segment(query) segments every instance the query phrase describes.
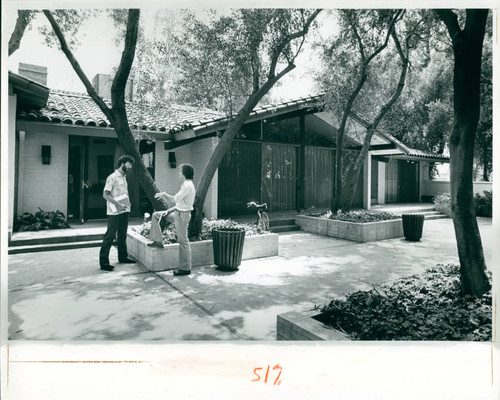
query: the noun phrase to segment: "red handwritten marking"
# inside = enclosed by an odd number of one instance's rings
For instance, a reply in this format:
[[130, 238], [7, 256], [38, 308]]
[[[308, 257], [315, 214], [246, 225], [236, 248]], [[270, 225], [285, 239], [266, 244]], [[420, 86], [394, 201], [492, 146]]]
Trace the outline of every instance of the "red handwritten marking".
[[[281, 383], [280, 377], [283, 369], [278, 363], [271, 369], [275, 370], [279, 370], [279, 372], [275, 380], [274, 381], [273, 385], [280, 385]], [[265, 369], [261, 367], [256, 367], [253, 372], [256, 376], [257, 377], [251, 381], [253, 382], [257, 382], [257, 381], [261, 380], [261, 376], [259, 375], [258, 371]], [[270, 370], [270, 365], [267, 365], [266, 374], [265, 373], [264, 383], [268, 383], [269, 374]]]
[[254, 368], [254, 373], [257, 377], [257, 379], [253, 379], [252, 381], [255, 382], [260, 380], [260, 375], [258, 375], [256, 371], [259, 370], [263, 369], [261, 368]]
[[279, 373], [274, 383], [274, 385], [278, 384], [279, 386], [281, 383], [281, 381], [278, 381], [281, 375], [282, 371], [282, 367], [279, 366], [279, 363], [277, 364], [273, 367], [273, 370], [278, 369], [279, 369]]
[[265, 378], [265, 383], [267, 383], [269, 372], [269, 368], [270, 368], [268, 364]]

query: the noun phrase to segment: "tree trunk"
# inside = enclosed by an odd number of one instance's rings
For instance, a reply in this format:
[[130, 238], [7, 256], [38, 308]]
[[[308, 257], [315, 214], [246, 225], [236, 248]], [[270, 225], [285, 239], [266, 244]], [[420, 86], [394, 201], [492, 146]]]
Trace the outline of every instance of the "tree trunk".
[[164, 203], [154, 198], [154, 195], [160, 191], [143, 162], [136, 142], [130, 129], [126, 116], [120, 114], [124, 114], [113, 108], [112, 112], [115, 117], [113, 125], [117, 135], [118, 140], [123, 149], [125, 154], [131, 155], [135, 159], [134, 168], [134, 173], [140, 185], [148, 198], [151, 202], [155, 210], [166, 210]]
[[67, 43], [63, 33], [49, 10], [43, 10], [61, 44], [61, 49], [86, 88], [89, 95], [109, 120], [115, 131], [119, 142], [125, 153], [132, 156], [135, 161], [134, 169], [140, 185], [156, 210], [163, 210], [167, 207], [161, 202], [154, 198], [154, 194], [159, 191], [155, 183], [144, 164], [141, 157], [135, 140], [129, 126], [125, 105], [125, 88], [135, 54], [138, 30], [140, 11], [131, 9], [128, 17], [124, 49], [117, 72], [113, 81], [111, 90], [112, 108], [110, 109], [98, 95], [70, 49]]
[[196, 195], [194, 203], [194, 212], [189, 225], [189, 230], [190, 234], [195, 235], [201, 232], [203, 217], [203, 207], [209, 187], [211, 183], [219, 165], [227, 151], [230, 149], [232, 141], [241, 127], [247, 119], [250, 113], [262, 98], [278, 80], [295, 67], [293, 64], [289, 64], [286, 68], [277, 75], [269, 78], [263, 86], [251, 95], [234, 119], [230, 123], [213, 152], [205, 168], [196, 189]]
[[454, 72], [454, 120], [452, 132], [450, 139], [450, 155], [451, 207], [460, 263], [462, 293], [476, 296], [480, 296], [489, 290], [490, 285], [485, 272], [486, 268], [480, 235], [475, 214], [473, 195], [473, 181], [472, 177], [476, 131], [478, 123], [480, 110], [480, 81], [482, 50], [484, 32], [488, 10], [467, 10], [467, 20], [464, 30], [456, 30], [451, 34], [455, 59]]
[[409, 61], [409, 55], [405, 54], [401, 46], [396, 32], [393, 30], [390, 34], [394, 41], [402, 64], [401, 71], [396, 89], [387, 102], [382, 107], [372, 123], [368, 127], [364, 139], [362, 148], [355, 161], [353, 166], [349, 170], [346, 177], [346, 182], [341, 199], [341, 208], [348, 211], [352, 206], [358, 183], [363, 167], [365, 158], [369, 155], [371, 140], [380, 123], [391, 108], [401, 95], [405, 84]]

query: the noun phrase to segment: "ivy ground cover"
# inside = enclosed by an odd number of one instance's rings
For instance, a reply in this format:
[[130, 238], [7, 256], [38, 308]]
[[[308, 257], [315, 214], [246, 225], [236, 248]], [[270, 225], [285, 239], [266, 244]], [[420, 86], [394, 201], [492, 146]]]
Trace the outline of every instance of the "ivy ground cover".
[[461, 295], [460, 290], [459, 265], [437, 265], [422, 274], [408, 277], [365, 291], [358, 291], [348, 295], [343, 299], [335, 299], [321, 309], [322, 313], [316, 319], [345, 333], [353, 340], [437, 340], [490, 341], [492, 336], [492, 302], [491, 291], [479, 298]]

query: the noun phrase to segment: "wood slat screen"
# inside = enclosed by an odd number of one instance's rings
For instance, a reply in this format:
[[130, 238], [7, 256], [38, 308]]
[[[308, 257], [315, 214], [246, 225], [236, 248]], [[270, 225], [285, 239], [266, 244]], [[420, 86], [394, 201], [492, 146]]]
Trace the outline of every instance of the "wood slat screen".
[[399, 183], [398, 174], [398, 164], [397, 160], [391, 159], [386, 165], [386, 180], [385, 199], [386, 203], [393, 203], [398, 202], [398, 181]]
[[269, 211], [279, 211], [292, 210], [296, 209], [297, 187], [296, 176], [297, 178], [297, 146], [277, 144], [262, 143], [262, 165], [261, 196], [262, 202], [267, 203]]
[[230, 149], [224, 157], [219, 167], [218, 176], [218, 216], [230, 216], [246, 214], [253, 212], [248, 210], [246, 204], [250, 201], [260, 202], [261, 166], [261, 144], [234, 140]]
[[333, 194], [335, 151], [330, 149], [313, 147], [305, 147], [305, 191], [304, 208], [308, 209], [312, 207], [319, 208], [329, 208]]

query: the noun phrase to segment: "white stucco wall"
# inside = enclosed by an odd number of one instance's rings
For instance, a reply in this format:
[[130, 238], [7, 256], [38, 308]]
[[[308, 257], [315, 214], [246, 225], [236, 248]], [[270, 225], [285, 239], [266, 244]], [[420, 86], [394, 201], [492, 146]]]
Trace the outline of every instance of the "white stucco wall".
[[[12, 234], [13, 230], [15, 191], [15, 139], [16, 135], [15, 126], [15, 117], [17, 100], [17, 96], [14, 93], [8, 97], [8, 173], [8, 231], [9, 239]], [[3, 175], [2, 180], [3, 182]]]
[[[24, 143], [20, 143], [20, 171], [19, 190], [23, 195], [18, 197], [18, 213], [28, 212], [33, 213], [38, 211], [38, 206], [45, 211], [50, 211], [61, 210], [66, 216], [67, 212], [67, 190], [68, 168], [68, 135], [49, 133], [32, 133], [26, 131], [24, 137]], [[51, 161], [50, 165], [43, 165], [41, 157], [41, 145], [47, 145], [51, 146]]]
[[[446, 192], [450, 192], [450, 181], [428, 181], [428, 180], [424, 182], [424, 191], [423, 195], [428, 196], [434, 196], [439, 193]], [[474, 194], [478, 193], [483, 195], [483, 191], [492, 191], [492, 182], [473, 182], [473, 188]]]
[[[175, 152], [177, 167], [184, 163], [189, 163], [194, 166], [195, 172], [194, 183], [196, 187], [201, 177], [201, 173], [205, 167], [214, 148], [217, 140], [215, 137], [201, 140], [170, 150], [165, 150], [162, 142], [157, 142], [156, 147], [155, 176], [155, 180], [160, 190], [165, 191], [171, 194], [175, 194], [179, 189], [182, 182], [178, 174], [178, 168], [171, 168], [168, 161], [168, 152]], [[208, 191], [204, 207], [205, 217], [212, 218], [217, 218], [217, 172]]]

